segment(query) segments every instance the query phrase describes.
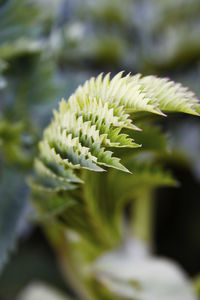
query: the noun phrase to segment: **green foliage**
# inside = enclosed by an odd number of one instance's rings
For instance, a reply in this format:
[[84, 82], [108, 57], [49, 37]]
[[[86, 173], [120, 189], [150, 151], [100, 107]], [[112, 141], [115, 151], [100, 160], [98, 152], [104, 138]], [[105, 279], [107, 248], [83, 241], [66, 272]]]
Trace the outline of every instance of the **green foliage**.
[[[50, 61], [50, 55], [44, 37], [41, 42], [41, 30], [42, 18], [40, 18], [40, 12], [34, 1], [24, 0], [4, 0], [0, 2], [0, 173], [0, 204], [1, 210], [0, 223], [0, 270], [2, 271], [4, 265], [11, 253], [15, 248], [16, 241], [21, 233], [21, 229], [18, 225], [23, 223], [25, 216], [25, 209], [27, 205], [27, 188], [25, 182], [25, 176], [30, 172], [36, 147], [40, 133], [39, 129], [43, 125], [41, 121], [41, 114], [44, 120], [44, 109], [51, 105], [50, 100], [55, 98], [59, 91], [61, 85], [56, 84], [56, 66]], [[40, 102], [40, 107], [36, 105]], [[45, 54], [41, 53], [45, 50]]]
[[19, 163], [23, 165], [30, 163], [31, 159], [29, 156], [31, 154], [26, 150], [25, 145], [25, 140], [23, 143], [22, 132], [24, 128], [24, 127], [22, 122], [16, 122], [13, 124], [1, 118], [0, 119], [0, 151], [2, 148], [3, 152], [3, 153], [7, 160], [11, 163]]
[[166, 79], [162, 79], [151, 76], [143, 77], [139, 75], [122, 77], [122, 73], [118, 73], [111, 81], [109, 73], [103, 79], [102, 74], [95, 79], [93, 78], [77, 89], [73, 95], [69, 98], [68, 103], [62, 100], [59, 112], [55, 111], [53, 120], [50, 126], [44, 131], [44, 138], [40, 145], [40, 165], [37, 164], [37, 172], [51, 182], [53, 188], [55, 179], [62, 183], [63, 179], [62, 171], [65, 170], [65, 181], [77, 183], [77, 178], [72, 176], [72, 171], [83, 168], [95, 171], [104, 171], [103, 167], [111, 167], [128, 172], [128, 170], [119, 162], [119, 158], [113, 156], [113, 152], [108, 148], [120, 147], [128, 147], [133, 148], [141, 146], [133, 141], [129, 136], [121, 132], [123, 128], [138, 130], [138, 127], [133, 124], [127, 112], [131, 113], [134, 120], [134, 113], [142, 111], [163, 115], [162, 111], [185, 112], [198, 115], [194, 107], [199, 105], [197, 100], [194, 95], [185, 88]]
[[[104, 77], [101, 75], [88, 81], [77, 89], [67, 102], [61, 101], [59, 111], [54, 111], [54, 119], [44, 132], [44, 136], [39, 145], [39, 158], [35, 160], [36, 175], [30, 182], [34, 191], [34, 202], [39, 211], [44, 211], [46, 203], [52, 207], [51, 213], [55, 221], [74, 230], [87, 240], [95, 244], [98, 250], [95, 255], [102, 249], [113, 247], [123, 239], [122, 222], [125, 208], [128, 203], [141, 197], [144, 193], [150, 195], [154, 189], [160, 186], [175, 186], [176, 182], [170, 173], [166, 171], [158, 163], [161, 159], [162, 155], [166, 155], [168, 151], [165, 138], [153, 124], [149, 128], [147, 120], [138, 117], [138, 112], [153, 113], [160, 116], [169, 111], [197, 114], [194, 105], [198, 107], [198, 101], [193, 94], [179, 84], [174, 83], [166, 79], [162, 79], [151, 76], [143, 77], [139, 75], [122, 77], [122, 73], [118, 73], [111, 81], [109, 74]], [[60, 204], [59, 197], [63, 199], [63, 210]], [[109, 166], [114, 169], [105, 172]], [[139, 125], [145, 129], [140, 132]], [[47, 205], [46, 212], [49, 216], [49, 210]], [[122, 159], [123, 165], [119, 160], [118, 155]], [[137, 122], [133, 123], [135, 115]], [[49, 204], [55, 202], [55, 207]], [[42, 191], [46, 191], [46, 195]]]
[[[45, 129], [43, 139], [39, 145], [39, 156], [35, 161], [35, 177], [30, 180], [33, 191], [33, 202], [41, 216], [48, 216], [48, 220], [52, 220], [56, 230], [67, 232], [71, 230], [73, 236], [68, 235], [70, 254], [74, 269], [91, 291], [93, 284], [93, 274], [85, 275], [84, 270], [104, 251], [117, 246], [124, 238], [123, 220], [126, 207], [131, 203], [134, 213], [134, 217], [127, 218], [126, 227], [129, 233], [133, 228], [133, 235], [150, 242], [152, 221], [149, 215], [153, 192], [156, 188], [166, 186], [177, 186], [176, 182], [172, 175], [162, 167], [162, 157], [170, 156], [165, 137], [153, 123], [152, 116], [166, 116], [165, 112], [183, 112], [198, 115], [195, 108], [199, 109], [199, 102], [193, 93], [179, 84], [168, 80], [152, 76], [131, 75], [123, 76], [123, 72], [119, 72], [112, 80], [109, 74], [88, 80], [69, 97], [68, 101], [62, 100], [58, 111], [54, 111], [54, 117], [50, 125]], [[77, 240], [74, 243], [73, 234]], [[97, 288], [94, 293], [99, 293]]]
[[[160, 167], [154, 166], [161, 151], [167, 152], [165, 138], [161, 135], [157, 135], [156, 130], [148, 128], [140, 119], [140, 112], [149, 112], [161, 115], [169, 111], [180, 111], [195, 114], [199, 107], [193, 94], [187, 91], [179, 85], [165, 79], [161, 79], [150, 76], [142, 77], [138, 75], [122, 77], [122, 72], [111, 80], [108, 74], [104, 78], [101, 74], [97, 79], [92, 79], [78, 89], [69, 99], [67, 104], [63, 101], [60, 106], [60, 111], [55, 113], [54, 122], [45, 130], [44, 140], [40, 144], [40, 157], [35, 162], [35, 168], [39, 175], [32, 180], [32, 184], [38, 195], [46, 193], [46, 197], [42, 196], [36, 205], [44, 217], [63, 218], [62, 222], [72, 228], [85, 234], [87, 238], [97, 240], [102, 244], [112, 244], [121, 237], [119, 225], [127, 201], [138, 196], [139, 191], [145, 188], [149, 191], [160, 185], [174, 185], [174, 179]], [[34, 108], [36, 103], [49, 99], [49, 95], [54, 93], [54, 86], [52, 82], [52, 73], [55, 67], [37, 53], [46, 48], [40, 42], [32, 40], [28, 42], [27, 38], [33, 37], [38, 32], [31, 30], [33, 22], [37, 20], [34, 8], [30, 5], [29, 18], [25, 17], [24, 10], [18, 10], [21, 4], [16, 1], [12, 3], [8, 1], [7, 8], [16, 7], [16, 19], [27, 26], [18, 26], [16, 32], [2, 40], [0, 50], [0, 58], [13, 62], [4, 73], [9, 87], [9, 94], [6, 89], [3, 95], [3, 102], [8, 104], [11, 98], [14, 107], [5, 104], [5, 110], [8, 120], [1, 120], [1, 147], [8, 162], [17, 162], [21, 163], [32, 157], [32, 152], [24, 139], [24, 128], [28, 126], [28, 136], [32, 138], [32, 145], [37, 139], [37, 133], [31, 131]], [[103, 56], [107, 57], [108, 49], [116, 62], [123, 55], [123, 51], [115, 56], [111, 50], [115, 44], [125, 49], [118, 36], [112, 40], [117, 42], [112, 45], [110, 37], [107, 44], [98, 39], [93, 48], [100, 62]], [[103, 17], [108, 24], [126, 24], [125, 13], [120, 14], [120, 0], [118, 9], [113, 3], [109, 4], [114, 7], [108, 15], [103, 3], [98, 14], [98, 23]], [[112, 166], [115, 170], [131, 171], [134, 175], [122, 174], [118, 171], [111, 171], [107, 174], [90, 173], [86, 170], [101, 172]], [[26, 55], [26, 70], [21, 69], [21, 56]], [[124, 183], [113, 190], [113, 183], [120, 181]], [[91, 221], [83, 223], [79, 220], [84, 217], [86, 219], [89, 214]], [[109, 241], [110, 231], [113, 235], [113, 241]], [[138, 126], [145, 130], [140, 133]], [[93, 16], [98, 12], [93, 8]], [[140, 152], [145, 152], [143, 156], [138, 156]], [[10, 122], [14, 115], [15, 123]], [[118, 159], [123, 158], [123, 165]], [[18, 123], [22, 117], [25, 121]]]
[[[155, 74], [162, 76], [169, 76], [199, 93], [199, 71], [196, 63], [199, 58], [199, 0], [185, 1], [145, 0], [137, 1], [117, 0], [103, 1], [79, 0], [0, 0], [0, 200], [0, 269], [1, 271], [15, 245], [21, 230], [19, 225], [25, 218], [26, 199], [30, 196], [26, 192], [25, 177], [28, 173], [28, 181], [32, 187], [32, 200], [37, 212], [31, 219], [43, 227], [45, 232], [57, 251], [57, 257], [66, 270], [72, 264], [70, 273], [75, 273], [75, 279], [80, 277], [91, 297], [80, 294], [80, 299], [122, 299], [126, 290], [122, 288], [121, 292], [114, 295], [102, 273], [99, 278], [93, 268], [95, 262], [104, 252], [119, 245], [126, 248], [126, 240], [130, 241], [132, 236], [151, 244], [153, 228], [152, 223], [152, 210], [156, 188], [177, 186], [177, 182], [168, 168], [178, 162], [183, 166], [198, 171], [198, 152], [191, 151], [190, 137], [195, 128], [184, 129], [182, 140], [182, 150], [188, 150], [193, 159], [186, 164], [185, 154], [181, 156], [168, 142], [168, 137], [163, 134], [161, 125], [165, 123], [165, 132], [173, 119], [160, 118], [170, 112], [183, 112], [195, 115], [200, 114], [200, 106], [194, 94], [180, 85], [168, 79], [151, 76], [131, 75], [124, 76], [121, 71], [112, 80], [109, 74], [92, 78], [78, 88], [67, 101], [63, 100], [51, 123], [44, 132], [43, 140], [39, 144], [39, 156], [34, 160], [35, 174], [30, 178], [31, 167], [36, 153], [36, 148], [44, 127], [49, 121], [50, 113], [61, 94], [67, 97], [75, 87], [91, 75], [103, 71], [111, 70], [116, 73], [123, 68], [134, 73]], [[26, 270], [21, 269], [21, 275], [27, 283], [29, 270], [36, 268], [40, 274], [42, 267], [51, 278], [51, 266], [42, 265], [43, 256], [30, 258], [30, 248], [24, 258], [22, 251], [20, 266], [26, 265]], [[11, 298], [15, 298], [10, 290], [16, 289], [18, 277], [11, 267], [8, 277], [14, 284], [8, 284]], [[31, 249], [34, 254], [39, 253], [37, 240]], [[116, 290], [124, 281], [115, 280], [111, 275]], [[115, 267], [109, 266], [109, 272], [114, 274]], [[133, 279], [129, 284], [137, 288], [137, 284]], [[8, 300], [4, 293], [1, 288], [1, 298]], [[175, 135], [176, 122], [170, 131]], [[82, 288], [75, 285], [74, 289], [79, 293]], [[161, 200], [166, 197], [164, 189], [161, 193]], [[198, 254], [198, 247], [192, 247]], [[198, 133], [193, 139], [198, 141]], [[61, 87], [63, 81], [66, 87]], [[0, 285], [4, 287], [2, 279]], [[180, 148], [180, 142], [176, 144]]]
[[[16, 245], [16, 241], [20, 231], [20, 224], [22, 224], [22, 221], [25, 214], [26, 204], [27, 206], [26, 199], [27, 189], [24, 187], [22, 173], [18, 173], [20, 172], [15, 169], [11, 168], [2, 173], [1, 169], [0, 182], [0, 200], [1, 198], [0, 205], [0, 241], [1, 239], [0, 248], [0, 272], [2, 271], [3, 267], [6, 262], [11, 251], [13, 251]], [[9, 183], [9, 188], [7, 187]]]
[[[15, 40], [23, 35], [26, 35], [30, 33], [30, 29], [33, 25], [35, 21], [36, 21], [35, 16], [37, 12], [31, 3], [25, 0], [20, 1], [18, 0], [10, 1], [12, 0], [2, 0], [0, 4], [1, 26], [1, 43]], [[16, 25], [15, 29], [13, 30], [12, 26], [14, 26]]]
[[39, 43], [33, 40], [34, 36], [38, 33], [39, 26], [34, 27], [37, 23], [37, 18], [38, 12], [36, 8], [31, 1], [23, 0], [3, 0], [0, 4], [0, 29], [1, 27], [0, 36], [0, 58], [3, 59], [13, 56], [17, 54], [38, 50]]
[[94, 65], [100, 68], [109, 69], [114, 66], [118, 69], [134, 70], [136, 72], [156, 73], [156, 70], [173, 70], [174, 65], [179, 66], [184, 65], [199, 59], [200, 48], [199, 39], [200, 24], [199, 19], [199, 14], [200, 6], [198, 0], [184, 1], [186, 0], [176, 1], [153, 0], [131, 1], [124, 0], [106, 1], [85, 1], [83, 6], [80, 0], [68, 1], [72, 11], [72, 16], [69, 21], [64, 23], [62, 29], [56, 29], [52, 35], [54, 42], [57, 42], [55, 46], [57, 54], [60, 60], [73, 65]]

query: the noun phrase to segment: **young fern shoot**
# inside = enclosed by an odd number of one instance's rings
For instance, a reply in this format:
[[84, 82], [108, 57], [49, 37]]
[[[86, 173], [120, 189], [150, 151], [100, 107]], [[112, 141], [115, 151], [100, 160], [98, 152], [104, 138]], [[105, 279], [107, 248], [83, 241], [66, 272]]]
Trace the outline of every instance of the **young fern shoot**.
[[[133, 75], [129, 74], [125, 76], [120, 72], [110, 80], [110, 74], [105, 75], [101, 74], [96, 78], [92, 78], [77, 88], [67, 101], [63, 99], [60, 103], [59, 110], [54, 112], [54, 116], [50, 125], [45, 129], [42, 141], [39, 144], [39, 154], [35, 161], [36, 176], [30, 180], [33, 188], [34, 202], [42, 219], [51, 218], [51, 229], [44, 225], [48, 235], [58, 252], [69, 257], [72, 264], [72, 269], [85, 285], [90, 295], [95, 294], [96, 299], [104, 299], [102, 293], [94, 281], [93, 274], [89, 270], [96, 259], [106, 250], [111, 249], [122, 243], [130, 229], [133, 225], [133, 235], [149, 243], [151, 242], [152, 228], [152, 199], [154, 189], [159, 186], [175, 186], [175, 181], [171, 174], [162, 169], [159, 157], [161, 153], [167, 154], [167, 144], [165, 138], [154, 125], [151, 120], [153, 115], [165, 116], [171, 112], [182, 112], [198, 116], [200, 112], [200, 103], [193, 93], [183, 86], [168, 79], [151, 76]], [[128, 202], [134, 202], [134, 213], [126, 226], [126, 231], [124, 231], [124, 208]], [[81, 296], [86, 299], [91, 298], [83, 292]], [[107, 295], [105, 299], [113, 299], [112, 295]], [[67, 254], [63, 252], [66, 243]]]
[[93, 171], [101, 172], [105, 170], [105, 167], [111, 167], [122, 171], [129, 172], [127, 168], [120, 163], [120, 158], [114, 157], [109, 148], [121, 147], [136, 148], [141, 146], [126, 134], [122, 133], [122, 129], [141, 130], [133, 123], [134, 115], [138, 112], [147, 112], [165, 116], [169, 112], [182, 112], [195, 115], [198, 115], [199, 103], [194, 94], [180, 84], [175, 83], [167, 79], [158, 78], [154, 76], [129, 75], [122, 77], [124, 72], [120, 72], [112, 80], [109, 73], [104, 78], [102, 73], [96, 78], [92, 78], [83, 85], [79, 87], [67, 102], [63, 99], [60, 104], [59, 112], [54, 111], [54, 118], [49, 127], [45, 130], [43, 139], [39, 145], [40, 152], [39, 157], [36, 161], [36, 169], [41, 187], [49, 189], [62, 189], [66, 182], [66, 189], [77, 188], [76, 184], [82, 182], [77, 176], [76, 171], [80, 169], [87, 169]]

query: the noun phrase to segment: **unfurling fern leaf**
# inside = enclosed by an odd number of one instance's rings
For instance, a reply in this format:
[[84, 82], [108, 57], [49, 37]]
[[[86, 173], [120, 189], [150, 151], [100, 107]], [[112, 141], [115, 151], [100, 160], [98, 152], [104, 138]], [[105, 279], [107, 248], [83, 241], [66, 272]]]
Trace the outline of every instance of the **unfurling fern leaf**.
[[[65, 99], [61, 101], [59, 111], [54, 111], [54, 118], [49, 127], [45, 130], [43, 139], [40, 143], [40, 156], [36, 163], [37, 172], [41, 178], [45, 178], [44, 182], [44, 186], [50, 184], [54, 189], [60, 188], [67, 189], [67, 185], [71, 189], [73, 184], [80, 182], [74, 172], [82, 168], [94, 171], [104, 171], [106, 167], [111, 167], [122, 171], [129, 172], [127, 168], [120, 163], [120, 159], [114, 156], [110, 148], [119, 148], [123, 147], [136, 148], [141, 146], [126, 134], [123, 133], [123, 129], [134, 130], [140, 130], [132, 121], [135, 112], [149, 112], [165, 116], [165, 112], [183, 112], [198, 115], [199, 103], [194, 94], [182, 86], [167, 79], [158, 78], [154, 76], [128, 75], [123, 78], [123, 72], [119, 72], [112, 80], [109, 73], [105, 77], [101, 74], [96, 78], [92, 78], [83, 85], [79, 87], [66, 103]], [[64, 187], [64, 182], [68, 182], [65, 188]]]
[[[50, 239], [60, 255], [64, 256], [62, 262], [66, 260], [66, 251], [69, 258], [67, 264], [70, 263], [76, 278], [79, 278], [92, 296], [85, 299], [113, 299], [113, 295], [107, 288], [104, 292], [103, 285], [99, 286], [92, 270], [96, 259], [107, 250], [115, 247], [131, 235], [140, 239], [151, 245], [152, 225], [152, 202], [154, 189], [161, 186], [175, 186], [176, 182], [171, 174], [162, 167], [162, 156], [169, 155], [165, 137], [152, 123], [148, 123], [146, 116], [154, 114], [164, 116], [168, 112], [183, 112], [198, 115], [200, 105], [194, 94], [182, 86], [167, 79], [163, 79], [152, 76], [130, 75], [123, 77], [123, 71], [111, 79], [108, 73], [105, 77], [101, 74], [96, 78], [92, 78], [76, 90], [67, 101], [62, 100], [58, 111], [54, 111], [54, 117], [51, 123], [44, 132], [43, 140], [39, 143], [39, 155], [35, 162], [36, 176], [30, 180], [33, 190], [33, 202], [38, 212]], [[125, 206], [130, 204], [130, 216], [125, 215]], [[104, 172], [110, 168], [109, 172]], [[143, 132], [138, 126], [142, 127]]]

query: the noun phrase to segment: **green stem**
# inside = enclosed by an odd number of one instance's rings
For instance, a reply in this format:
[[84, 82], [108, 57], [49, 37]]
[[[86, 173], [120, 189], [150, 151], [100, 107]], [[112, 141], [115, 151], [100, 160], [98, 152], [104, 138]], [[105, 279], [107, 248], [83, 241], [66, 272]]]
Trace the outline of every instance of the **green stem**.
[[104, 219], [103, 215], [104, 211], [102, 211], [102, 209], [99, 205], [99, 195], [101, 195], [102, 199], [100, 199], [102, 202], [107, 200], [103, 199], [104, 195], [99, 186], [102, 179], [97, 176], [100, 174], [96, 174], [92, 175], [88, 172], [86, 171], [82, 171], [82, 177], [83, 179], [87, 184], [84, 185], [83, 190], [83, 200], [84, 200], [88, 215], [91, 221], [91, 224], [93, 228], [97, 238], [98, 238], [101, 244], [102, 248], [102, 250], [108, 249], [113, 246], [114, 241], [114, 236], [111, 236], [110, 233], [106, 219]]
[[144, 190], [139, 192], [138, 195], [135, 199], [133, 207], [132, 224], [132, 230], [134, 237], [138, 238], [143, 241], [151, 247], [152, 246], [153, 238], [153, 222], [154, 208], [154, 204], [152, 192], [151, 190]]
[[70, 249], [68, 248], [68, 244], [63, 228], [60, 228], [60, 226], [56, 224], [46, 227], [45, 228], [45, 232], [49, 240], [56, 251], [58, 255], [57, 256], [62, 270], [65, 277], [67, 281], [67, 283], [70, 283], [74, 291], [78, 297], [78, 299], [85, 300], [93, 300], [93, 298], [90, 294], [88, 290], [84, 285], [82, 281], [73, 264], [73, 261], [70, 254]]

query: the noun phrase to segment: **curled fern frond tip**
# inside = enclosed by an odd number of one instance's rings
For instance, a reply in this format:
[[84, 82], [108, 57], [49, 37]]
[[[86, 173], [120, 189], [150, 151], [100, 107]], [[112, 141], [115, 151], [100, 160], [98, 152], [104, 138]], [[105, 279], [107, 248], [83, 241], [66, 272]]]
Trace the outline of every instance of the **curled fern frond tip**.
[[62, 188], [63, 183], [67, 182], [70, 189], [73, 189], [78, 184], [82, 182], [77, 175], [77, 170], [84, 169], [97, 172], [103, 172], [109, 167], [129, 173], [131, 172], [121, 164], [119, 158], [115, 157], [110, 149], [119, 148], [137, 148], [142, 146], [134, 141], [129, 135], [123, 133], [123, 129], [140, 131], [137, 125], [133, 124], [134, 114], [142, 112], [158, 114], [166, 117], [166, 112], [182, 112], [197, 115], [199, 115], [200, 109], [199, 101], [194, 94], [180, 84], [165, 78], [161, 78], [154, 76], [143, 76], [140, 74], [132, 75], [130, 74], [123, 76], [124, 72], [123, 70], [110, 79], [110, 73], [106, 74], [101, 73], [97, 78], [93, 77], [77, 88], [67, 101], [63, 98], [59, 104], [59, 109], [54, 111], [54, 116], [50, 125], [45, 129], [43, 139], [39, 146], [40, 151], [39, 158], [39, 164], [36, 160], [36, 171], [42, 183], [54, 187], [60, 184], [60, 188]]

